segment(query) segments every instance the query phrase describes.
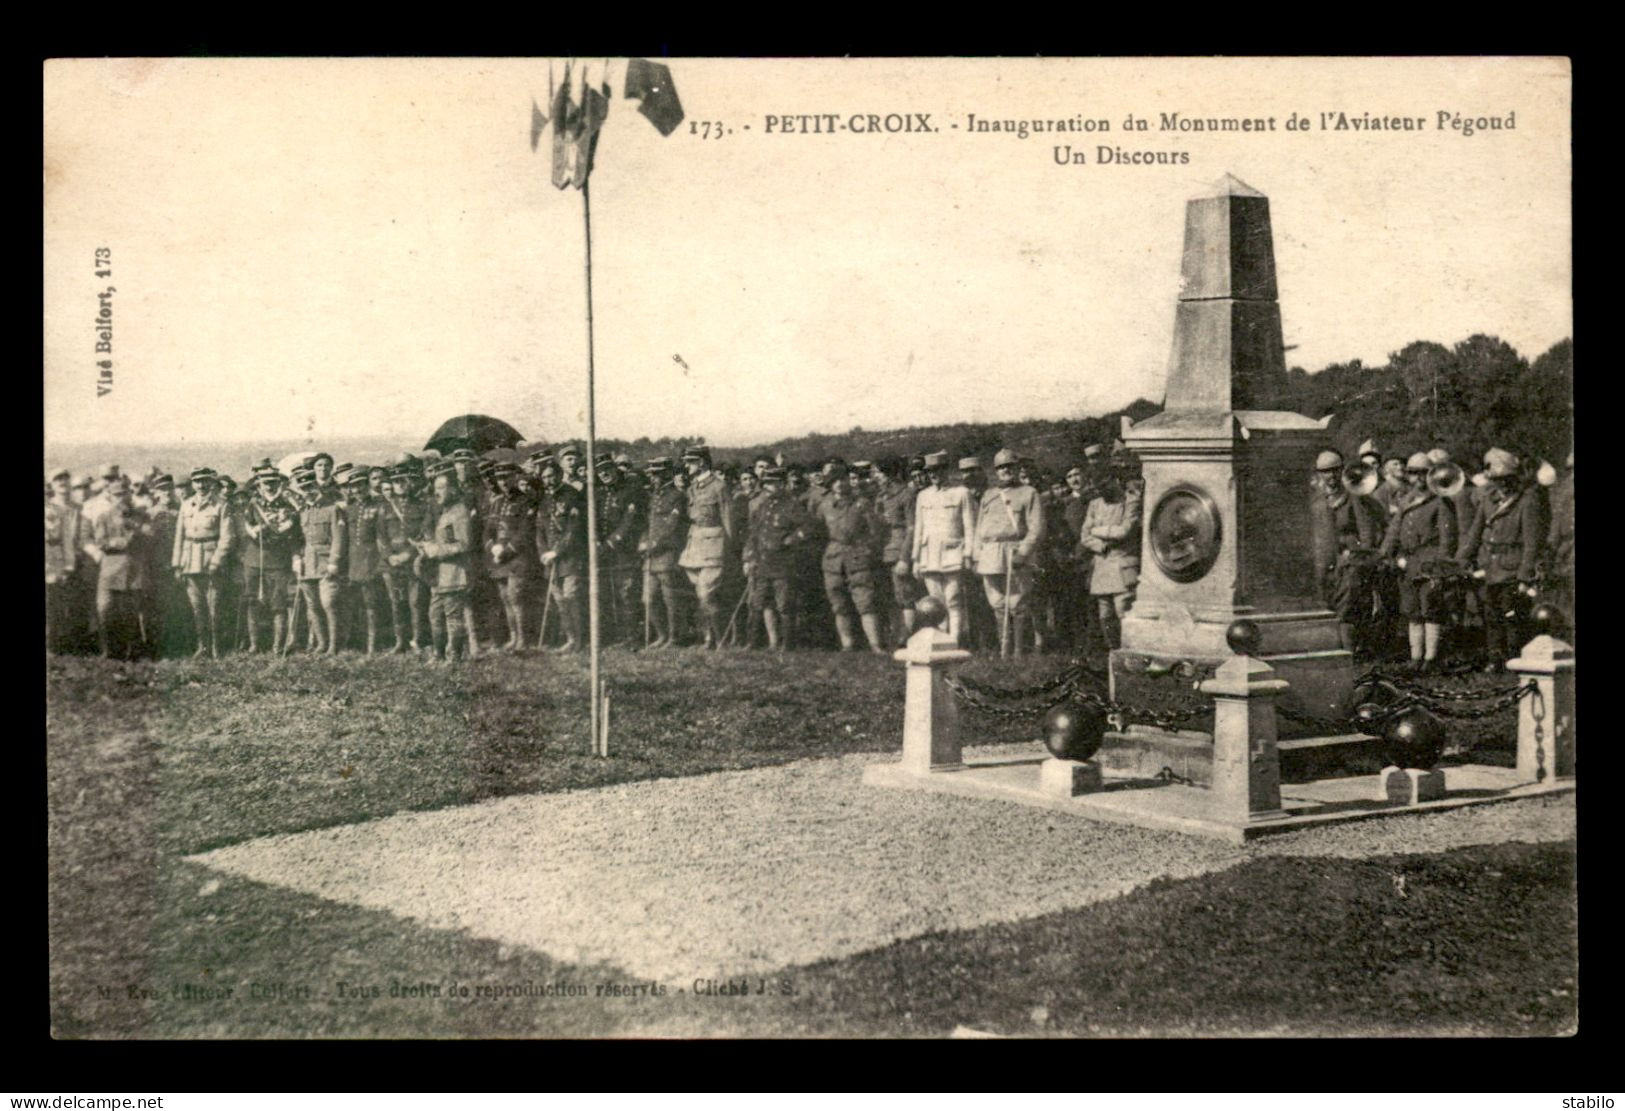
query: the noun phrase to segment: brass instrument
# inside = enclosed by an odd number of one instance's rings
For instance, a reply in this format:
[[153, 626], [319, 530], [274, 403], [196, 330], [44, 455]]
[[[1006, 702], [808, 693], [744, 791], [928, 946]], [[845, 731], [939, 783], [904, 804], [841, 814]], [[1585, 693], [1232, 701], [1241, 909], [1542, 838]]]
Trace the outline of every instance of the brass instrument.
[[1356, 463], [1345, 467], [1341, 476], [1342, 486], [1350, 495], [1370, 495], [1376, 490], [1381, 480], [1378, 467], [1370, 464]]
[[1466, 473], [1461, 467], [1451, 462], [1438, 463], [1429, 469], [1426, 481], [1430, 492], [1441, 497], [1452, 498], [1461, 493], [1468, 481]]

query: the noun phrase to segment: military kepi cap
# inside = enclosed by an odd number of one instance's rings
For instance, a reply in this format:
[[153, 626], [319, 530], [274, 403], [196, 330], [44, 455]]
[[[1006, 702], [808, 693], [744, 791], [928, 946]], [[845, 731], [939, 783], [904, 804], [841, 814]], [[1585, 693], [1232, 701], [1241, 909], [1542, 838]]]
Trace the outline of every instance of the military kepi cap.
[[762, 483], [773, 482], [785, 482], [787, 474], [785, 467], [775, 465], [764, 468], [761, 478]]
[[595, 458], [594, 465], [596, 469], [600, 470], [615, 467], [616, 461], [613, 454], [609, 452], [599, 452]]
[[961, 471], [970, 471], [979, 470], [981, 467], [980, 459], [974, 456], [962, 457], [958, 462], [958, 469]]
[[944, 468], [948, 466], [948, 453], [944, 451], [928, 452], [923, 457], [922, 463], [925, 469], [931, 469]]
[[1020, 464], [1020, 459], [1016, 452], [1007, 448], [999, 450], [994, 457], [993, 464], [995, 468], [1005, 466], [1014, 466]]
[[700, 460], [709, 463], [711, 459], [710, 449], [704, 445], [694, 445], [685, 449], [682, 454], [682, 460]]
[[189, 477], [189, 481], [195, 483], [206, 481], [212, 482], [217, 480], [217, 473], [212, 469], [205, 466], [194, 468]]
[[1494, 479], [1511, 477], [1516, 473], [1519, 461], [1514, 454], [1503, 449], [1493, 447], [1486, 452], [1484, 459], [1486, 464], [1488, 477]]

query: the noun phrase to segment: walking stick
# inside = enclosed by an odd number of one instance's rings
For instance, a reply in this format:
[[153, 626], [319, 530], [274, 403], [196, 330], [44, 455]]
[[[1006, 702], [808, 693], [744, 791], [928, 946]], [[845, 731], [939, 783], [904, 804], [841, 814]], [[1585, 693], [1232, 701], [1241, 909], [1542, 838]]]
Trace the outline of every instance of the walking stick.
[[748, 595], [742, 595], [733, 612], [723, 640], [731, 645], [737, 643], [735, 631], [736, 622], [739, 612], [743, 608]]
[[1010, 592], [1012, 581], [1012, 569], [1013, 565], [1012, 554], [1010, 548], [1004, 548], [1005, 573], [1004, 592], [1002, 611], [1001, 638], [1001, 658], [1007, 658], [1012, 650], [1009, 643], [1010, 627]]
[[547, 624], [550, 611], [551, 596], [556, 574], [556, 561], [549, 565], [549, 573], [546, 591], [544, 599], [544, 609], [538, 645], [539, 649], [546, 649], [546, 638]]

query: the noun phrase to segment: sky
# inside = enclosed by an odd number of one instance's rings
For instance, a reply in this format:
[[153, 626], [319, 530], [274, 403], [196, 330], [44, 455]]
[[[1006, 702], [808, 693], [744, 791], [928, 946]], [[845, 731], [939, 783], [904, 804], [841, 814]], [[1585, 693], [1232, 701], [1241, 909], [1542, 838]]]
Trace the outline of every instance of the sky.
[[[614, 99], [590, 180], [597, 427], [603, 437], [693, 436], [730, 446], [817, 431], [1098, 414], [1164, 391], [1186, 204], [1228, 172], [1269, 196], [1288, 363], [1311, 369], [1356, 358], [1375, 364], [1416, 338], [1452, 343], [1483, 331], [1533, 357], [1572, 332], [1569, 65], [1555, 59], [673, 60], [669, 66], [688, 119], [664, 138], [621, 95], [625, 61], [607, 63]], [[502, 416], [532, 440], [585, 434], [587, 344], [583, 193], [551, 187], [547, 146], [530, 150], [531, 101], [547, 105], [548, 59], [410, 60], [53, 60], [44, 67], [45, 442], [223, 441], [389, 435], [422, 440], [445, 418], [468, 411]], [[1109, 132], [1048, 134], [971, 131], [976, 118], [1105, 120]], [[1189, 117], [1275, 118], [1274, 131], [1160, 131], [1164, 112]], [[1321, 130], [1321, 113], [1422, 119], [1420, 131]], [[1099, 162], [1099, 146], [1185, 157], [1178, 164]], [[112, 352], [96, 352], [99, 299], [111, 286]], [[1438, 123], [1441, 113], [1513, 124], [1475, 133]], [[915, 113], [934, 130], [886, 133]], [[1069, 144], [1087, 163], [1057, 165], [1054, 151]], [[826, 114], [844, 126], [833, 133], [810, 130]], [[1123, 130], [1130, 114], [1149, 120], [1150, 131]], [[99, 396], [103, 359], [113, 380]], [[1310, 129], [1285, 130], [1295, 112]]]

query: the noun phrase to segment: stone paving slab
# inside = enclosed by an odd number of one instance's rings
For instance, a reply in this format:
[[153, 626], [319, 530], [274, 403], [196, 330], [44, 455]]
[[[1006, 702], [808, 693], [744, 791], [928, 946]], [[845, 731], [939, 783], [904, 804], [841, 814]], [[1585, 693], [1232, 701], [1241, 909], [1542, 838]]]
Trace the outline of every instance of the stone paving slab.
[[[922, 934], [1016, 920], [1117, 897], [1159, 877], [1189, 877], [1238, 865], [1263, 849], [1090, 820], [1084, 816], [1002, 802], [864, 787], [862, 777], [872, 755], [570, 792], [516, 797], [430, 812], [408, 813], [350, 826], [260, 839], [189, 858], [214, 870], [540, 951], [571, 963], [605, 962], [635, 976], [686, 987], [694, 978], [741, 975], [844, 956]], [[1419, 851], [1512, 839], [1551, 840], [1573, 836], [1573, 802], [1558, 810], [1534, 800], [1491, 809], [1509, 812], [1489, 821], [1448, 814], [1421, 826], [1358, 838], [1318, 833], [1278, 839], [1279, 851], [1351, 853]]]

